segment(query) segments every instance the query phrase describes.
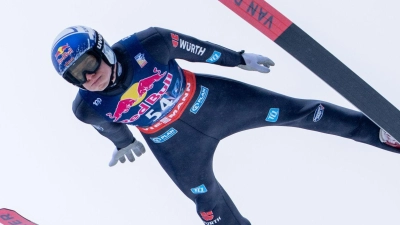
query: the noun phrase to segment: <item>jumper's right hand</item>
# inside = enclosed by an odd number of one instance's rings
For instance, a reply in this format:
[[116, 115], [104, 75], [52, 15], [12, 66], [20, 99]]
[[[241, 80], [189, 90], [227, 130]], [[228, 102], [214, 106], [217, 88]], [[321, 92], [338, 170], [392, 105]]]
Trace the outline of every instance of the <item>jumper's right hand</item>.
[[[116, 147], [114, 150], [111, 161], [109, 162], [109, 166], [111, 167], [117, 164], [118, 160], [119, 161], [123, 164], [126, 160], [127, 157], [130, 162], [134, 162], [135, 160], [135, 158], [132, 152], [132, 150], [135, 154], [138, 157], [145, 153], [145, 148], [142, 143], [137, 140], [134, 141], [134, 142], [126, 147], [119, 150]], [[125, 157], [126, 155], [126, 159]]]

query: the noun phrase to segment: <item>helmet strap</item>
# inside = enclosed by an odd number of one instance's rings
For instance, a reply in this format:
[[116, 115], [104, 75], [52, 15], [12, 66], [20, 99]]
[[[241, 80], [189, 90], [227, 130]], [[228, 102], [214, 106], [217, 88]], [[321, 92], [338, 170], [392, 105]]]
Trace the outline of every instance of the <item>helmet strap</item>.
[[[117, 63], [111, 66], [112, 72], [110, 77], [110, 81], [108, 87], [113, 87], [117, 84], [119, 83], [119, 79], [122, 72], [121, 64], [118, 61]], [[115, 72], [114, 70], [115, 67]]]
[[117, 68], [119, 67], [115, 68], [115, 65], [112, 65], [111, 68], [111, 72], [110, 79], [108, 87], [110, 87], [114, 86], [117, 82], [115, 81], [117, 81], [116, 74], [118, 74], [114, 72], [114, 69], [119, 69]]

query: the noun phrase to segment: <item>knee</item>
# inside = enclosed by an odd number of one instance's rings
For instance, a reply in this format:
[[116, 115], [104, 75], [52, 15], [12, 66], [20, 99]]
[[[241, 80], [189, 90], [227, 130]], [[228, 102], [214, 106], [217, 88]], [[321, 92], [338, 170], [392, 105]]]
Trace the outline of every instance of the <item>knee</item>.
[[195, 201], [197, 212], [204, 212], [209, 211], [215, 208], [217, 204], [217, 202], [218, 196], [216, 196], [209, 194], [203, 194], [205, 195], [200, 195], [196, 196]]

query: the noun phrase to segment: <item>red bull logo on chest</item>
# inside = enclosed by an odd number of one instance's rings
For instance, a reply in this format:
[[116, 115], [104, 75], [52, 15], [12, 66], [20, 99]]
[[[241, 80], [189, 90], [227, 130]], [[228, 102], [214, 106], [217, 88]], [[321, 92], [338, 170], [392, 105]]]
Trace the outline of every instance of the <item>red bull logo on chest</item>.
[[[129, 123], [133, 122], [137, 120], [145, 113], [164, 95], [170, 86], [172, 81], [173, 75], [166, 71], [162, 73], [155, 67], [153, 70], [154, 74], [145, 78], [134, 84], [122, 95], [120, 101], [118, 102], [114, 113], [109, 112], [105, 115], [114, 120], [113, 122]], [[121, 119], [122, 115], [128, 113], [132, 107], [139, 105], [139, 110], [132, 116], [128, 119], [126, 119], [119, 121]], [[159, 91], [153, 91], [154, 85], [157, 82], [161, 81], [163, 79], [163, 85]], [[147, 96], [150, 92], [151, 90], [151, 95]]]

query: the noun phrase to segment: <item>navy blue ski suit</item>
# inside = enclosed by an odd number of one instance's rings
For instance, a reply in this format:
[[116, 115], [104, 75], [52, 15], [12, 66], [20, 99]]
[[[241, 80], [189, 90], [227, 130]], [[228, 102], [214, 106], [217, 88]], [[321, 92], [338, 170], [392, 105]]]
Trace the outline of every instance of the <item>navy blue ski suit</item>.
[[79, 91], [73, 104], [73, 111], [78, 119], [95, 127], [99, 133], [113, 142], [117, 148], [124, 148], [135, 140], [127, 125], [134, 125], [139, 129], [151, 150], [168, 175], [183, 193], [195, 203], [197, 212], [204, 224], [233, 225], [251, 224], [240, 213], [213, 173], [213, 156], [220, 140], [235, 133], [249, 129], [267, 126], [288, 126], [302, 128], [339, 136], [398, 153], [398, 150], [380, 142], [378, 135], [380, 128], [359, 112], [334, 105], [324, 101], [298, 99], [286, 96], [258, 87], [219, 76], [193, 73], [180, 68], [175, 59], [182, 59], [193, 62], [200, 62], [232, 67], [245, 63], [241, 56], [242, 52], [237, 52], [218, 45], [166, 29], [152, 27], [123, 39], [112, 46], [120, 66], [117, 85], [100, 92]]

